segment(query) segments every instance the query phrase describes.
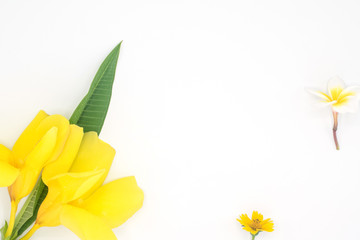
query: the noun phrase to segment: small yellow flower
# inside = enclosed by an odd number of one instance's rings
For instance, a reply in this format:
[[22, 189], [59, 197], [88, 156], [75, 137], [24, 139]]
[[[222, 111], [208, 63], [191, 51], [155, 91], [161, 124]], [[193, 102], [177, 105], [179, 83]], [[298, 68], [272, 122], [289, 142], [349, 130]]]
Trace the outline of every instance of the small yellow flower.
[[263, 215], [257, 212], [258, 211], [253, 211], [252, 215], [252, 219], [251, 219], [246, 215], [248, 214], [242, 214], [239, 219], [236, 220], [239, 221], [243, 227], [243, 229], [251, 233], [252, 237], [253, 240], [257, 234], [262, 231], [272, 232], [274, 230], [273, 228], [274, 224], [272, 220], [270, 218], [263, 220]]

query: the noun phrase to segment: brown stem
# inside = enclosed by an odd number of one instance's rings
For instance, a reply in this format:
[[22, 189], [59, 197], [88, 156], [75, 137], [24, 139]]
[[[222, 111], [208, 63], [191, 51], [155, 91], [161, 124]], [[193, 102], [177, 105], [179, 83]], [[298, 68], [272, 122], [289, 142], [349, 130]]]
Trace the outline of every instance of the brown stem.
[[339, 147], [338, 138], [337, 140], [337, 135], [336, 131], [337, 133], [338, 121], [338, 112], [336, 112], [333, 110], [334, 125], [333, 126], [333, 136], [336, 148], [337, 150], [341, 149]]

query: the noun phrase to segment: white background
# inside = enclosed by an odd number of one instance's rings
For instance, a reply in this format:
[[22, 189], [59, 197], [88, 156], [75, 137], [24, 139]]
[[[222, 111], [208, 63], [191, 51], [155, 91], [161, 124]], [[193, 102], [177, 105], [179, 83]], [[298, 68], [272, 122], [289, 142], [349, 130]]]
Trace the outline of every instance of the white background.
[[[134, 174], [145, 193], [144, 207], [122, 226], [113, 230], [120, 240], [182, 240], [186, 239], [249, 240], [250, 236], [236, 220], [239, 214], [258, 210], [275, 221], [275, 232], [261, 233], [256, 240], [356, 240], [360, 238], [360, 114], [341, 115], [339, 129], [340, 152], [335, 150], [332, 138], [332, 123], [330, 110], [317, 108], [314, 99], [303, 90], [306, 86], [325, 90], [327, 79], [338, 74], [348, 84], [360, 84], [360, 4], [357, 0], [248, 1], [242, 0], [128, 1], [26, 1], [2, 0], [0, 4], [0, 142], [11, 147], [23, 129], [41, 108], [51, 114], [59, 113], [69, 117], [86, 92], [97, 69], [104, 58], [120, 40], [124, 40], [121, 50], [111, 104], [101, 137], [115, 147], [117, 155], [107, 181]], [[34, 234], [33, 239], [79, 239], [65, 227], [43, 228]], [[8, 219], [10, 205], [6, 189], [1, 189], [0, 219]]]

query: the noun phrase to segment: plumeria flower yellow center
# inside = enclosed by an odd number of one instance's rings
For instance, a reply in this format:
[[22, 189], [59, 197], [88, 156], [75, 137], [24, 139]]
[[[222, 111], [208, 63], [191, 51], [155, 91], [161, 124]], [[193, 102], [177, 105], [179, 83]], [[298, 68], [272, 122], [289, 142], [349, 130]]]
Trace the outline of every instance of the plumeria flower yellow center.
[[352, 112], [356, 112], [358, 109], [358, 104], [360, 97], [360, 86], [354, 86], [346, 87], [342, 79], [338, 77], [332, 77], [328, 82], [328, 89], [327, 93], [320, 91], [316, 90], [308, 89], [309, 92], [315, 95], [320, 98], [320, 102], [326, 105], [330, 105], [334, 111], [339, 113]]
[[272, 232], [274, 230], [273, 227], [274, 226], [273, 222], [270, 218], [268, 219], [263, 220], [263, 215], [257, 212], [258, 211], [253, 211], [252, 218], [252, 219], [249, 218], [247, 214], [242, 214], [239, 219], [237, 219], [241, 224], [243, 227], [243, 229], [251, 233], [252, 237], [253, 240], [257, 234], [262, 231]]
[[346, 87], [342, 79], [338, 77], [334, 77], [329, 80], [328, 85], [328, 94], [321, 91], [308, 89], [309, 92], [315, 95], [321, 99], [320, 103], [326, 106], [330, 105], [333, 113], [334, 122], [333, 133], [336, 149], [339, 150], [339, 146], [336, 133], [338, 124], [338, 113], [356, 112], [358, 109], [358, 105], [360, 98], [360, 86], [354, 86]]

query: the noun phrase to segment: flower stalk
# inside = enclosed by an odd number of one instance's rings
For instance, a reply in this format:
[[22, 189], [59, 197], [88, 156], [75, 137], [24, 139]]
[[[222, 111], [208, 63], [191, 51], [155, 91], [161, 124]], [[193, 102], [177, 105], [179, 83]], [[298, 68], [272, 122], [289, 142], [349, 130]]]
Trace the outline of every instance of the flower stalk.
[[18, 206], [19, 201], [13, 201], [15, 200], [11, 201], [11, 208], [10, 219], [8, 227], [6, 232], [5, 237], [9, 237], [12, 233], [14, 226], [16, 214]]
[[338, 77], [334, 77], [329, 80], [328, 85], [328, 92], [326, 93], [321, 91], [308, 89], [308, 91], [316, 96], [321, 99], [320, 103], [324, 106], [331, 107], [334, 121], [333, 130], [333, 135], [336, 151], [340, 149], [337, 137], [338, 119], [338, 115], [344, 113], [353, 113], [357, 111], [359, 106], [360, 96], [360, 86], [352, 86], [346, 87], [342, 79]]
[[337, 150], [339, 150], [340, 149], [337, 137], [338, 120], [338, 112], [337, 112], [333, 110], [333, 112], [332, 110], [334, 120], [333, 131], [333, 136], [335, 145]]

